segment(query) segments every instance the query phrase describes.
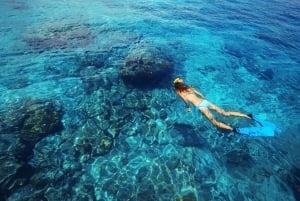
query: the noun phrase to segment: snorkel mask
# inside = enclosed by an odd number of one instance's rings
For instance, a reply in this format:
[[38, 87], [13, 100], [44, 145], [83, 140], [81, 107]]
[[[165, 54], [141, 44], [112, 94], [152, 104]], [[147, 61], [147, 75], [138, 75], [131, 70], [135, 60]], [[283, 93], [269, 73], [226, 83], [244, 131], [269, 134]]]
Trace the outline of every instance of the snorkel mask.
[[178, 76], [175, 80], [174, 78], [173, 84], [177, 84], [175, 83], [179, 82], [179, 80], [183, 79], [179, 77]]

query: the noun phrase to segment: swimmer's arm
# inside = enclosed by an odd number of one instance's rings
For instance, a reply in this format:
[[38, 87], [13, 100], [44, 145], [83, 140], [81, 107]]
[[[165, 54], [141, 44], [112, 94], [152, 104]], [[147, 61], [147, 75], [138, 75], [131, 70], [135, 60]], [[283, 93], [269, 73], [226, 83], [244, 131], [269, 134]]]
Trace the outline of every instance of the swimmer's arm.
[[191, 110], [189, 103], [190, 102], [188, 102], [183, 99], [186, 105], [186, 111], [190, 112]]

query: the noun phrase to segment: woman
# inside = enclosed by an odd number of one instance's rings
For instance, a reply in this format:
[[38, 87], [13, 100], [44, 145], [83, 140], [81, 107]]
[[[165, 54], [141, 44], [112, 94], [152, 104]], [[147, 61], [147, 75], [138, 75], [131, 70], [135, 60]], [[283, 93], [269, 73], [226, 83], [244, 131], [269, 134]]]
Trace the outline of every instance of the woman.
[[220, 128], [225, 129], [231, 131], [237, 132], [236, 129], [228, 125], [218, 121], [215, 119], [210, 110], [214, 110], [219, 113], [225, 116], [233, 116], [242, 117], [246, 118], [251, 119], [251, 115], [248, 115], [240, 113], [241, 112], [227, 111], [227, 112], [210, 102], [206, 100], [203, 94], [197, 91], [193, 88], [189, 86], [184, 83], [183, 79], [178, 77], [174, 81], [174, 87], [176, 92], [182, 99], [185, 102], [187, 111], [190, 112], [190, 108], [189, 103], [191, 103], [200, 110], [202, 114], [204, 114], [207, 119], [211, 121], [211, 123]]

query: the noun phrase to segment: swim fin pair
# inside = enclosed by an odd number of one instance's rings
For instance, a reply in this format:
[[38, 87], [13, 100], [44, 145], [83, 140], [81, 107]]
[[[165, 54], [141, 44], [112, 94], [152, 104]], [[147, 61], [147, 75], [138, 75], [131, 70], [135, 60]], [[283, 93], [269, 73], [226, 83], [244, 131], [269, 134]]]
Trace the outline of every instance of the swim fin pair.
[[257, 117], [252, 115], [252, 119], [258, 123], [262, 126], [264, 127], [268, 127], [275, 131], [275, 132], [280, 133], [282, 132], [282, 129], [277, 126], [273, 123], [268, 121], [263, 120]]
[[281, 129], [271, 122], [263, 120], [253, 115], [251, 115], [252, 119], [257, 122], [260, 126], [256, 127], [255, 127], [235, 128], [235, 132], [239, 133], [240, 134], [251, 136], [274, 136], [275, 134], [275, 132], [280, 133], [281, 133]]

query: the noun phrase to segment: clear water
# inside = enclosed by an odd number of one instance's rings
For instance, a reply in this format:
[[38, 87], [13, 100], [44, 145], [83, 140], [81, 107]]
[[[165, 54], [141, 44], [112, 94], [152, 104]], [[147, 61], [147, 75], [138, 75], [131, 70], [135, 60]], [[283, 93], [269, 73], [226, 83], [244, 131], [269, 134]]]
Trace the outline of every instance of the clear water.
[[[300, 5], [299, 1], [273, 0], [264, 2], [256, 0], [198, 1], [157, 0], [147, 1], [88, 0], [84, 1], [13, 1], [3, 0], [0, 5], [0, 58], [0, 127], [1, 167], [0, 180], [1, 200], [204, 200], [300, 200], [300, 157], [299, 153], [300, 107], [299, 101], [300, 91]], [[165, 81], [169, 87], [149, 89], [132, 88], [125, 85], [119, 74], [129, 52], [140, 44], [162, 49], [174, 62], [174, 72], [171, 77], [182, 76], [187, 83], [200, 90], [208, 99], [226, 110], [234, 110], [256, 114], [262, 118], [274, 122], [282, 128], [282, 133], [271, 137], [251, 137], [230, 134], [215, 128], [194, 108], [191, 113], [187, 113], [183, 104], [172, 90], [172, 79]], [[53, 103], [60, 106], [63, 112], [61, 121], [64, 128], [46, 132], [54, 118], [44, 109], [41, 113], [40, 108], [47, 107]], [[216, 118], [231, 125], [245, 126], [250, 123], [242, 118], [222, 117], [216, 114]], [[38, 135], [44, 130], [45, 135], [36, 137], [34, 143], [26, 141], [28, 134], [25, 126], [27, 122], [33, 134]]]

